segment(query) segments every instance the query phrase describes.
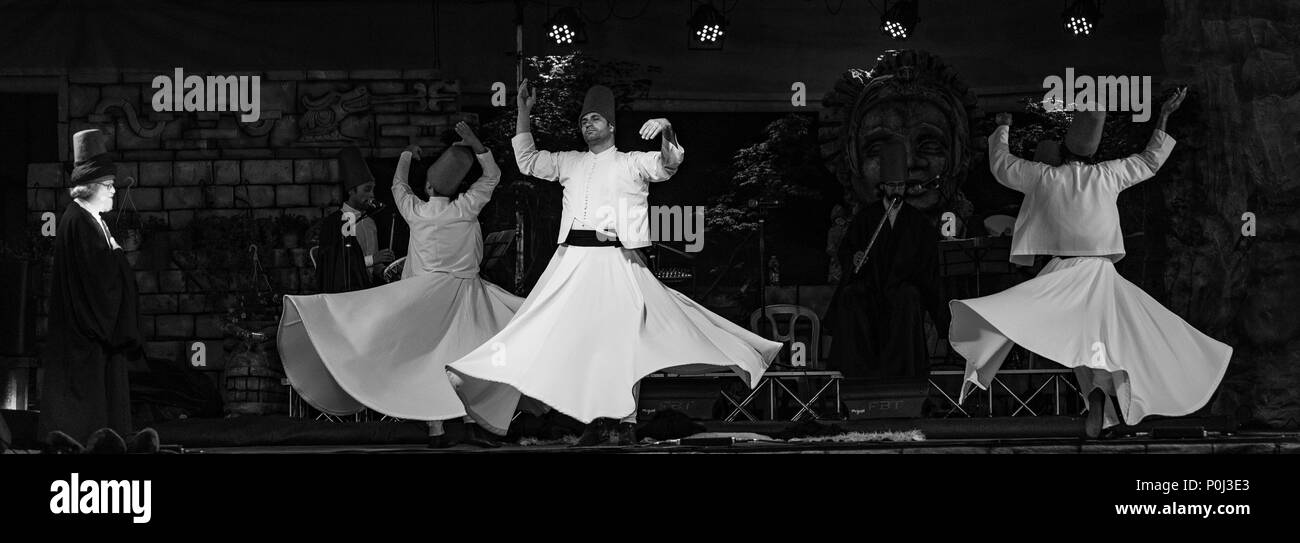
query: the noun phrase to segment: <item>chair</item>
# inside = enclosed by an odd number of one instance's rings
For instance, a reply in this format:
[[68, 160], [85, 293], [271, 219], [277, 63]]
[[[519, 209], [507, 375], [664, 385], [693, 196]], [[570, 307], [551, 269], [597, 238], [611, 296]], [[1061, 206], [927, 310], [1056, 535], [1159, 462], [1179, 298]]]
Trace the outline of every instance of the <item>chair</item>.
[[[838, 377], [828, 375], [835, 372], [807, 371], [821, 366], [820, 352], [821, 330], [819, 317], [811, 308], [790, 304], [771, 304], [766, 307], [766, 318], [771, 340], [794, 343], [797, 339], [800, 319], [806, 319], [809, 324], [806, 359], [812, 367], [799, 368], [791, 372], [767, 372], [763, 381], [769, 388], [769, 408], [775, 410], [775, 394], [777, 386], [801, 408], [791, 420], [798, 420], [806, 413], [816, 419], [821, 417], [813, 407], [832, 388], [838, 393]], [[809, 386], [809, 378], [828, 378], [822, 386], [807, 389], [817, 388], [811, 395], [800, 395], [786, 384], [782, 379], [795, 379], [800, 390]], [[750, 319], [750, 330], [763, 336], [760, 324], [764, 311], [761, 307], [752, 313]], [[730, 402], [739, 410], [749, 403], [754, 394], [740, 402]], [[782, 317], [788, 317], [786, 332], [782, 333], [777, 320]], [[769, 413], [769, 417], [775, 420], [775, 413]]]
[[384, 268], [382, 276], [386, 282], [390, 283], [401, 279], [407, 259], [406, 255], [394, 261]]
[[490, 233], [484, 240], [484, 257], [481, 268], [489, 268], [498, 264], [507, 254], [509, 249], [513, 243], [516, 233], [516, 229], [509, 229]]
[[1008, 215], [1002, 215], [992, 215], [986, 218], [983, 223], [989, 235], [994, 237], [1003, 236], [1009, 236], [1013, 234], [1016, 218]]
[[[766, 310], [771, 339], [780, 342], [795, 341], [797, 326], [800, 319], [805, 318], [810, 321], [811, 331], [810, 339], [807, 343], [809, 350], [809, 360], [816, 364], [820, 364], [820, 349], [821, 331], [819, 318], [815, 312], [806, 307], [790, 304], [769, 304]], [[752, 313], [750, 319], [750, 330], [763, 336], [763, 331], [759, 327], [759, 322], [764, 312], [761, 308]], [[789, 316], [787, 332], [782, 334], [779, 329], [776, 317]]]

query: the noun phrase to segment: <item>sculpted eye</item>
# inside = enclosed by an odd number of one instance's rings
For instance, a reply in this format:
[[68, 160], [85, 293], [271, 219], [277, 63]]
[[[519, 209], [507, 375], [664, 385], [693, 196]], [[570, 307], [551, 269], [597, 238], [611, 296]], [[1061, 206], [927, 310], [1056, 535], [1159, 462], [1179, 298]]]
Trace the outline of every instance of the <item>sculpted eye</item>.
[[920, 153], [931, 154], [943, 154], [947, 147], [937, 140], [928, 139], [922, 142], [921, 142], [917, 149]]

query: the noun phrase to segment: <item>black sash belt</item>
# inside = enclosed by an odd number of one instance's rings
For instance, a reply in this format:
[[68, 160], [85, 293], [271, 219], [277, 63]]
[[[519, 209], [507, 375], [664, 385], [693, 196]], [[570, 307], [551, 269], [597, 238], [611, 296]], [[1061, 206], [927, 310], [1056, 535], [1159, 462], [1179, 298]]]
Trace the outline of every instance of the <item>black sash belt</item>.
[[622, 247], [621, 242], [616, 238], [612, 238], [608, 236], [598, 237], [596, 231], [588, 230], [570, 230], [564, 242], [565, 245], [584, 247]]

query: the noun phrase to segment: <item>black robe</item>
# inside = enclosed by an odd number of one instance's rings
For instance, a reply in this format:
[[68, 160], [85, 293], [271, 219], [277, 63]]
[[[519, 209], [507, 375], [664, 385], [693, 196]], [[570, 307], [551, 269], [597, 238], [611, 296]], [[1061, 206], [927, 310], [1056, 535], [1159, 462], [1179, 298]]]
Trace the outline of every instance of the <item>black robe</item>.
[[850, 378], [889, 379], [925, 378], [929, 372], [929, 356], [925, 338], [923, 312], [928, 311], [941, 337], [946, 337], [950, 318], [939, 277], [938, 230], [919, 211], [907, 204], [902, 204], [893, 225], [886, 221], [868, 259], [857, 274], [853, 273], [854, 255], [865, 248], [885, 212], [883, 205], [876, 202], [869, 205], [853, 219], [842, 241], [839, 256], [843, 271], [841, 282], [827, 311], [826, 325], [833, 337], [831, 347], [831, 366]]
[[131, 431], [130, 401], [127, 362], [141, 356], [142, 342], [138, 320], [138, 298], [134, 272], [121, 249], [112, 249], [97, 219], [74, 201], [64, 210], [56, 230], [47, 342], [43, 359], [44, 373], [40, 403], [40, 434], [42, 438], [50, 431], [60, 430], [83, 443], [98, 428], [108, 427], [124, 435]]
[[345, 237], [342, 233], [342, 209], [325, 217], [322, 221], [319, 237], [320, 247], [317, 257], [317, 287], [321, 293], [333, 293], [353, 291], [369, 288], [372, 284], [372, 279], [369, 269], [365, 264], [363, 251], [355, 235]]

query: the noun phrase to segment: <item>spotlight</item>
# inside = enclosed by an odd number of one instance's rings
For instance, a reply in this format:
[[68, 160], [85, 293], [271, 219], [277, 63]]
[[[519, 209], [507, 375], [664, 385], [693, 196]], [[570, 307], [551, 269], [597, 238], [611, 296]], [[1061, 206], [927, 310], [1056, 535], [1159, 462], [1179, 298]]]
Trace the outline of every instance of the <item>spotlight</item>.
[[1100, 0], [1075, 0], [1073, 4], [1068, 6], [1062, 13], [1062, 20], [1067, 33], [1075, 37], [1088, 37], [1102, 15], [1100, 7]]
[[886, 8], [881, 17], [880, 30], [887, 36], [895, 40], [906, 40], [911, 36], [918, 21], [918, 0], [898, 0], [891, 8], [886, 1]]
[[689, 37], [690, 49], [721, 49], [725, 35], [725, 29], [728, 23], [724, 16], [710, 3], [701, 5], [695, 9], [688, 23], [691, 33]]
[[565, 7], [556, 12], [546, 23], [547, 35], [556, 45], [570, 45], [578, 43], [586, 43], [585, 24], [574, 7]]

